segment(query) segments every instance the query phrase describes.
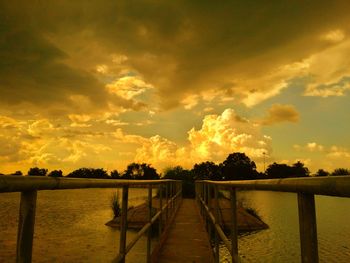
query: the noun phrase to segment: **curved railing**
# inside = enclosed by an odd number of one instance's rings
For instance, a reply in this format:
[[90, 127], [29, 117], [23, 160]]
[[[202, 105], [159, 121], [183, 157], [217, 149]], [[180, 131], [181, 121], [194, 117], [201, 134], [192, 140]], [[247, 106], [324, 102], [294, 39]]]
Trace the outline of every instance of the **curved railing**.
[[[105, 179], [58, 178], [35, 176], [0, 176], [0, 193], [9, 192], [21, 192], [21, 196], [18, 227], [17, 242], [17, 257], [16, 262], [31, 262], [32, 256], [32, 248], [34, 232], [35, 216], [36, 209], [37, 191], [44, 190], [84, 189], [87, 188], [122, 188], [122, 199], [119, 254], [116, 257], [113, 262], [125, 262], [125, 257], [146, 231], [147, 233], [147, 262], [151, 262], [152, 253], [151, 248], [151, 226], [157, 222], [159, 223], [159, 230], [160, 240], [165, 233], [165, 229], [175, 214], [181, 200], [182, 186], [180, 181], [170, 180], [127, 180]], [[128, 244], [126, 243], [127, 223], [128, 197], [128, 192], [129, 188], [138, 188], [136, 187], [148, 188], [148, 197], [147, 201], [148, 207], [148, 221], [132, 240]], [[152, 191], [153, 187], [158, 187], [159, 191], [159, 210], [156, 214], [152, 216]]]
[[[297, 193], [298, 199], [299, 225], [301, 254], [302, 263], [318, 262], [318, 247], [316, 221], [315, 202], [314, 195], [322, 195], [342, 197], [350, 197], [350, 176], [332, 176], [328, 177], [298, 178], [258, 180], [232, 181], [196, 181], [196, 196], [202, 216], [204, 217], [209, 234], [214, 232], [214, 250], [215, 262], [219, 262], [219, 237], [231, 253], [232, 262], [239, 262], [238, 252], [237, 229], [236, 189], [257, 190], [287, 192]], [[218, 197], [219, 189], [224, 189], [230, 191], [231, 215], [231, 227], [230, 237], [227, 237], [220, 225]], [[214, 197], [214, 214], [211, 210], [211, 204]]]

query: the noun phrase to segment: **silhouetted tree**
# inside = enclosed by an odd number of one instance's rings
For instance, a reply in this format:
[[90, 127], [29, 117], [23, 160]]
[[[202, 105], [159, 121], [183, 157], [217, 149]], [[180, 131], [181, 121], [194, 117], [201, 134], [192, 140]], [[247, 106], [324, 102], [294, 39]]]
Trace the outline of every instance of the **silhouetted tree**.
[[114, 170], [110, 172], [110, 174], [111, 178], [116, 179], [120, 179], [121, 177], [118, 171], [116, 170]]
[[215, 164], [215, 163], [207, 161], [208, 162], [203, 162], [199, 164], [195, 164], [192, 170], [194, 177], [195, 180], [222, 180], [223, 178], [222, 174], [222, 170], [220, 166]]
[[181, 180], [193, 180], [193, 178], [192, 173], [188, 170], [187, 170], [180, 166], [177, 166], [173, 167], [169, 167], [164, 170], [162, 179], [166, 179]]
[[229, 155], [223, 163], [223, 178], [226, 180], [234, 180], [255, 179], [256, 177], [256, 167], [255, 162], [250, 160], [250, 158], [243, 153], [236, 152]]
[[329, 176], [330, 175], [329, 172], [326, 171], [322, 169], [320, 169], [316, 172], [315, 176]]
[[349, 175], [350, 175], [350, 171], [348, 169], [344, 168], [338, 168], [334, 170], [331, 175], [334, 176]]
[[31, 176], [46, 176], [46, 175], [48, 171], [48, 169], [41, 168], [35, 167], [31, 168], [30, 168], [28, 172], [28, 175]]
[[89, 178], [102, 179], [106, 179], [110, 178], [107, 173], [103, 168], [96, 168], [98, 169], [92, 168], [80, 168], [68, 174], [67, 177], [80, 178]]
[[195, 196], [194, 179], [193, 174], [191, 171], [184, 169], [180, 166], [176, 166], [176, 167], [167, 168], [164, 172], [162, 179], [166, 179], [181, 180], [182, 182], [182, 193], [183, 197], [188, 198], [194, 198]]
[[293, 177], [305, 177], [309, 176], [310, 173], [308, 168], [304, 166], [304, 164], [299, 161], [292, 165], [292, 169]]
[[20, 171], [17, 171], [11, 174], [12, 175], [17, 176], [21, 176], [24, 174]]
[[266, 174], [268, 178], [287, 178], [292, 176], [293, 172], [292, 173], [292, 168], [286, 164], [282, 164], [274, 163], [270, 165], [269, 165], [267, 169], [266, 170]]
[[309, 171], [307, 167], [305, 167], [303, 163], [299, 162], [297, 162], [291, 166], [284, 164], [272, 163], [274, 164], [269, 165], [266, 171], [266, 174], [268, 178], [281, 178], [300, 177], [305, 177], [309, 175]]
[[127, 166], [127, 168], [122, 177], [124, 179], [131, 179], [148, 180], [152, 180], [159, 179], [159, 176], [155, 168], [151, 167], [150, 164], [142, 163], [143, 164], [136, 163], [132, 163]]
[[48, 175], [50, 177], [62, 177], [63, 175], [63, 174], [61, 170], [55, 170], [51, 171]]

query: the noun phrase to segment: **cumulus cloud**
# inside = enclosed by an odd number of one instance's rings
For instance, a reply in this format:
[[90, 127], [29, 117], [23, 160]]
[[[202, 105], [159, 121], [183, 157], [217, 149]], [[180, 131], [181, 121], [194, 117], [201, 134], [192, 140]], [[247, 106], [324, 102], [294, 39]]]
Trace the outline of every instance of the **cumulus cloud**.
[[283, 122], [291, 122], [295, 123], [299, 121], [299, 114], [293, 105], [292, 105], [275, 104], [270, 107], [268, 111], [268, 115], [262, 120], [262, 124], [265, 125], [270, 125]]
[[170, 164], [174, 165], [178, 164], [182, 165], [191, 166], [195, 163], [210, 160], [216, 162], [223, 162], [229, 153], [236, 152], [244, 152], [253, 159], [259, 161], [263, 159], [264, 153], [267, 154], [271, 153], [271, 138], [262, 134], [260, 130], [260, 126], [248, 120], [237, 115], [233, 109], [227, 109], [220, 115], [208, 115], [204, 117], [202, 125], [200, 129], [192, 128], [188, 133], [188, 141], [186, 145], [180, 146], [160, 136], [155, 136], [142, 142], [142, 147], [137, 149], [137, 160], [144, 160], [142, 161], [152, 160], [154, 164], [163, 167]]
[[189, 163], [187, 158], [188, 154], [185, 150], [180, 148], [177, 144], [158, 135], [151, 137], [143, 142], [141, 147], [137, 148], [136, 153], [135, 160], [141, 162], [145, 162], [150, 163], [162, 168], [166, 167], [170, 165], [179, 164], [185, 160], [185, 165]]

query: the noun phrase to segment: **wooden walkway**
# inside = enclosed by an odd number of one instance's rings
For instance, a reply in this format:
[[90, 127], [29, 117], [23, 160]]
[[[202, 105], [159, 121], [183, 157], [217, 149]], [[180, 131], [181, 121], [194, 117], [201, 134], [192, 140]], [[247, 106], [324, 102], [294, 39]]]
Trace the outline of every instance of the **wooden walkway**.
[[173, 263], [177, 262], [190, 263], [210, 263], [214, 261], [212, 250], [204, 224], [200, 216], [195, 199], [183, 199], [181, 205], [171, 226], [167, 237], [162, 247], [159, 255], [158, 262], [163, 263]]

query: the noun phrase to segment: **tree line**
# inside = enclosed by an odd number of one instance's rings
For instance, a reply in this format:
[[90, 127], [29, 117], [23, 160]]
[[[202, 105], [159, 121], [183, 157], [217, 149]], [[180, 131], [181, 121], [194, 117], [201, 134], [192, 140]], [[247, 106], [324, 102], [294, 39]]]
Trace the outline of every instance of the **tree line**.
[[[153, 180], [162, 178], [167, 179], [174, 179], [186, 181], [203, 180], [242, 180], [265, 179], [304, 177], [310, 176], [310, 170], [301, 162], [297, 162], [291, 165], [283, 164], [274, 162], [268, 166], [265, 172], [257, 172], [256, 165], [245, 153], [236, 152], [228, 155], [222, 163], [218, 164], [208, 161], [196, 164], [190, 169], [185, 169], [180, 166], [167, 168], [162, 174], [158, 174], [157, 170], [147, 163], [130, 163], [125, 170], [121, 173], [116, 170], [114, 170], [109, 173], [102, 168], [80, 168], [69, 173], [65, 177], [76, 178], [118, 179]], [[63, 177], [63, 172], [60, 170], [53, 170], [49, 172], [48, 169], [43, 168], [33, 167], [27, 173], [28, 176], [38, 176]], [[346, 175], [350, 175], [350, 170], [343, 168], [337, 168], [332, 172], [328, 172], [320, 168], [313, 176]], [[23, 175], [22, 171], [16, 171], [11, 175]]]

